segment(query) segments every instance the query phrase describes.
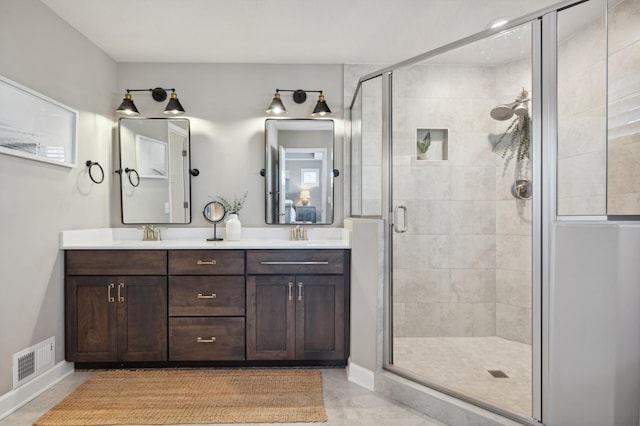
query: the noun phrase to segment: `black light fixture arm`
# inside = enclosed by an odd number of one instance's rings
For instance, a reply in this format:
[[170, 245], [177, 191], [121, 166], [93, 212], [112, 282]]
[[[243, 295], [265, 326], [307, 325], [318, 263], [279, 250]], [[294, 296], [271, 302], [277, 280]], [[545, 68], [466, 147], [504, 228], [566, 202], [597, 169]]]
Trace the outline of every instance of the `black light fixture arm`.
[[283, 92], [293, 92], [293, 99], [296, 103], [300, 104], [305, 102], [307, 97], [306, 94], [309, 93], [316, 93], [323, 94], [322, 90], [313, 90], [291, 89], [276, 89], [276, 93]]
[[156, 87], [158, 88], [140, 89], [126, 89], [126, 93], [135, 92], [151, 92], [153, 99], [159, 102], [165, 101], [167, 98], [167, 92], [175, 92], [175, 88], [167, 89]]

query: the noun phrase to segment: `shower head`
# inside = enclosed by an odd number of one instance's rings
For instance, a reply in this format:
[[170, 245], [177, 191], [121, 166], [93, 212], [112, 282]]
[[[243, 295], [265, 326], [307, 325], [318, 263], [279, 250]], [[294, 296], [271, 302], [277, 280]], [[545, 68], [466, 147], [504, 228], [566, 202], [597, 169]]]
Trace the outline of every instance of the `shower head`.
[[493, 108], [490, 113], [491, 117], [496, 120], [500, 121], [504, 121], [510, 119], [514, 114], [520, 117], [525, 116], [528, 112], [526, 102], [530, 101], [527, 99], [528, 93], [524, 88], [521, 93], [512, 103], [499, 105]]
[[520, 117], [526, 116], [528, 113], [527, 103], [530, 99], [523, 99], [514, 109], [514, 113]]
[[515, 111], [514, 110], [520, 102], [515, 102], [511, 104], [507, 104], [499, 105], [493, 108], [490, 113], [491, 117], [496, 120], [500, 121], [504, 121], [509, 119], [514, 116]]

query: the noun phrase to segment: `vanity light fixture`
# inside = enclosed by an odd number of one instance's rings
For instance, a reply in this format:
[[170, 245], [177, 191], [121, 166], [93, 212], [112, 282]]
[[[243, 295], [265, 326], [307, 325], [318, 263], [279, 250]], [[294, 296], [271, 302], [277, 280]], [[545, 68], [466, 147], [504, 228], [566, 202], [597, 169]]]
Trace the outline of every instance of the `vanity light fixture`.
[[331, 114], [331, 111], [326, 103], [324, 95], [320, 92], [319, 98], [312, 114], [312, 116], [323, 116]]
[[307, 97], [307, 93], [319, 93], [319, 97], [315, 107], [311, 115], [314, 116], [324, 116], [332, 113], [327, 104], [322, 90], [306, 90], [298, 89], [294, 90], [288, 89], [277, 89], [269, 106], [266, 111], [269, 114], [279, 115], [286, 114], [287, 111], [280, 97], [280, 92], [292, 92], [293, 101], [299, 104], [306, 102]]
[[167, 98], [167, 92], [171, 91], [170, 99], [164, 111], [164, 114], [173, 115], [184, 114], [185, 111], [178, 99], [174, 88], [170, 89], [165, 89], [158, 87], [153, 89], [127, 89], [123, 100], [117, 110], [118, 113], [129, 115], [139, 115], [139, 112], [134, 103], [130, 92], [151, 92], [153, 99], [159, 102], [164, 102]]
[[281, 100], [280, 95], [278, 90], [276, 90], [276, 92], [271, 103], [267, 109], [266, 112], [270, 114], [280, 115], [281, 114], [286, 114], [286, 109], [283, 104]]

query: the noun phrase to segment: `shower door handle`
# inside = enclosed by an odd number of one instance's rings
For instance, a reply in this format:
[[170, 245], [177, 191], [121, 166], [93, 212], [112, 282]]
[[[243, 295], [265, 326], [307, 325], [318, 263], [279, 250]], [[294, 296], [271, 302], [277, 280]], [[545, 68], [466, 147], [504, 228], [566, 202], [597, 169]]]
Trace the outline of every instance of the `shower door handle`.
[[[394, 224], [393, 224], [395, 232], [400, 233], [405, 233], [407, 230], [407, 208], [408, 207], [401, 205], [395, 207], [394, 214]], [[402, 210], [403, 212], [403, 216], [402, 214], [403, 219], [402, 228], [398, 227], [399, 221], [399, 211]]]

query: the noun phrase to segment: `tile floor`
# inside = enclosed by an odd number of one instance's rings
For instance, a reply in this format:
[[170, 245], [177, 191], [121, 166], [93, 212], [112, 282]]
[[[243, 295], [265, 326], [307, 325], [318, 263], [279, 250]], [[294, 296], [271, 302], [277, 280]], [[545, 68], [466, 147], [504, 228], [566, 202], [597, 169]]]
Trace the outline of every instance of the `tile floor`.
[[[322, 369], [325, 408], [329, 419], [327, 423], [297, 423], [297, 425], [358, 426], [396, 425], [409, 426], [444, 426], [444, 424], [404, 406], [395, 403], [375, 393], [347, 381], [345, 369]], [[4, 419], [0, 421], [0, 426], [29, 426], [48, 410], [55, 405], [91, 376], [92, 372], [75, 372], [38, 397]], [[287, 424], [277, 423], [278, 426], [286, 426]], [[247, 426], [261, 426], [258, 424], [251, 424]]]
[[[497, 337], [403, 337], [394, 339], [394, 366], [406, 370], [431, 382], [488, 403], [502, 409], [526, 418], [531, 418], [531, 345], [521, 343]], [[504, 372], [509, 378], [494, 378], [487, 370], [499, 370]]]

